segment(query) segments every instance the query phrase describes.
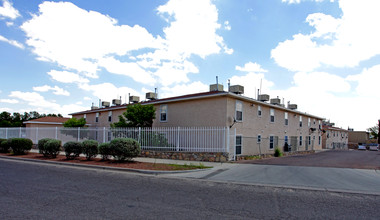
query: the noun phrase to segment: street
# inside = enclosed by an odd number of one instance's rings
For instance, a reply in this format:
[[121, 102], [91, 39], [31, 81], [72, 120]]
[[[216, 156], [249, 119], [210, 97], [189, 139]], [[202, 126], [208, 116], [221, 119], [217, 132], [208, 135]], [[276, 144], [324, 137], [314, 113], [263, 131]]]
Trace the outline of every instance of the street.
[[164, 176], [145, 175], [122, 172], [33, 163], [0, 159], [0, 215], [2, 219], [149, 219], [313, 219], [379, 219], [380, 196], [351, 193], [280, 188], [274, 187], [211, 181], [207, 180], [177, 178], [168, 178]]

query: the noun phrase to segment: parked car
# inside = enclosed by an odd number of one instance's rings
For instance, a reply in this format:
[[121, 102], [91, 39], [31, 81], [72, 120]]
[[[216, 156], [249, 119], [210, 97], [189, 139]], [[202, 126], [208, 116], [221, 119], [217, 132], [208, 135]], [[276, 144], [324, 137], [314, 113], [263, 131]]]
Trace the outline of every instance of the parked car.
[[376, 151], [380, 150], [379, 149], [379, 145], [377, 144], [370, 144], [369, 146], [369, 150]]
[[364, 145], [358, 145], [358, 150], [366, 150], [366, 146]]

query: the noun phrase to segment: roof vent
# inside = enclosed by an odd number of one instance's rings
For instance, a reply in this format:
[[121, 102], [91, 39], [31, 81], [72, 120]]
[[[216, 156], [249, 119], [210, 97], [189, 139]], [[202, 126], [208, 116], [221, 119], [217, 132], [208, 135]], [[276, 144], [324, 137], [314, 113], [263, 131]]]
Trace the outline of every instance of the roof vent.
[[99, 108], [100, 107], [95, 106], [91, 106], [91, 110], [95, 110]]
[[265, 94], [260, 94], [262, 95], [258, 95], [258, 100], [263, 102], [268, 101], [269, 101], [270, 97], [269, 95]]
[[223, 89], [224, 89], [222, 84], [212, 84], [208, 87], [210, 88], [210, 92], [215, 91], [223, 91]]
[[288, 104], [288, 109], [295, 110], [297, 109], [297, 104]]
[[147, 93], [146, 94], [146, 99], [151, 100], [156, 100], [157, 98], [157, 93], [149, 92]]
[[141, 99], [137, 96], [129, 96], [129, 102], [132, 103], [138, 103], [140, 100]]
[[274, 99], [270, 99], [270, 104], [277, 105], [281, 105], [281, 100], [278, 98], [272, 98]]
[[117, 106], [121, 105], [121, 100], [119, 99], [113, 99], [112, 102], [113, 105]]
[[110, 102], [104, 101], [101, 102], [102, 107], [109, 107], [110, 106]]
[[231, 92], [237, 94], [243, 94], [244, 92], [244, 87], [240, 85], [233, 85], [235, 86], [230, 86], [229, 88], [229, 92]]

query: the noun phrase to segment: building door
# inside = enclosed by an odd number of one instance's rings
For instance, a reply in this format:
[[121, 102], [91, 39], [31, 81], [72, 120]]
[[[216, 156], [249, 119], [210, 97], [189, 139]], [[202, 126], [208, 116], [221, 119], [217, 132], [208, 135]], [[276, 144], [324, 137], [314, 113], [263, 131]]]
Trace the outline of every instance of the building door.
[[241, 155], [242, 151], [242, 136], [236, 136], [235, 149], [235, 154], [237, 155]]
[[297, 151], [297, 148], [298, 140], [297, 136], [291, 136], [290, 139], [290, 149], [288, 150], [293, 151]]

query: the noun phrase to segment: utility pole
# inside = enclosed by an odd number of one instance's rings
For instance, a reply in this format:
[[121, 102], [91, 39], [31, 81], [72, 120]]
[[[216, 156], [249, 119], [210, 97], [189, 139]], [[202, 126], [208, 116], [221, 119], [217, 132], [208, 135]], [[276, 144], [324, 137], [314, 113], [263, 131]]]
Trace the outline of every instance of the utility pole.
[[380, 146], [380, 118], [378, 121], [378, 143]]

